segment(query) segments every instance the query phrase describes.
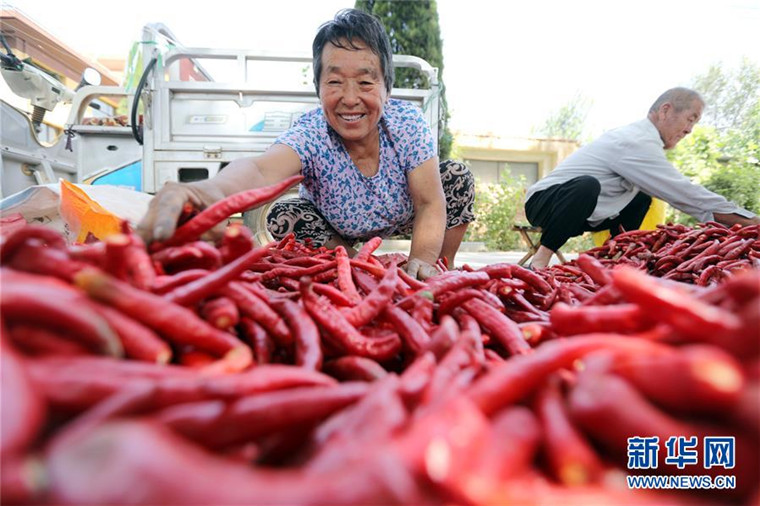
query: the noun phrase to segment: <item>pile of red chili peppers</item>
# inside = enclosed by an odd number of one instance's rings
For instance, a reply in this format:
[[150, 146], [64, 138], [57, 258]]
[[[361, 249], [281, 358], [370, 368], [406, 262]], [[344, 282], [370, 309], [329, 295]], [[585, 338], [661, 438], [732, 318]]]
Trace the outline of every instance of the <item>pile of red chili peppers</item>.
[[[624, 234], [568, 264], [534, 272], [508, 263], [446, 271], [424, 283], [410, 278], [396, 265], [404, 256], [375, 254], [381, 240], [369, 240], [353, 259], [342, 249], [311, 248], [290, 238], [256, 247], [247, 229], [232, 225], [215, 245], [199, 240], [204, 233], [231, 214], [273, 198], [287, 186], [243, 193], [199, 213], [189, 210], [173, 239], [149, 248], [125, 225], [122, 233], [91, 244], [67, 245], [62, 236], [47, 227], [27, 225], [4, 235], [0, 244], [2, 332], [2, 502], [46, 504], [419, 504], [462, 503], [633, 504], [757, 503], [760, 498], [760, 280], [757, 227], [727, 228], [712, 224]], [[735, 465], [729, 469], [666, 465], [666, 440], [681, 437], [734, 437]], [[626, 488], [626, 474], [735, 475], [736, 487], [728, 490], [646, 491]], [[649, 469], [629, 469], [629, 438], [658, 436], [659, 456]]]
[[728, 276], [731, 272], [749, 267], [760, 268], [760, 226], [756, 225], [744, 227], [736, 226], [729, 228], [716, 222], [709, 222], [690, 228], [680, 224], [660, 225], [653, 231], [639, 230], [625, 232], [586, 253], [599, 259], [603, 264], [630, 264], [643, 269], [655, 276], [703, 286], [715, 283]]

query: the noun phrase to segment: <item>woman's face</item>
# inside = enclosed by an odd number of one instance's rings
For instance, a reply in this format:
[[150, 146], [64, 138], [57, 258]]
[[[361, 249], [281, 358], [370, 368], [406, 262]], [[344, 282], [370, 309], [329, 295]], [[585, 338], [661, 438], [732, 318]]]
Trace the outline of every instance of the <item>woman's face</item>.
[[377, 134], [377, 126], [383, 113], [383, 107], [388, 98], [379, 58], [371, 50], [360, 44], [355, 44], [362, 49], [352, 50], [339, 48], [329, 43], [324, 46], [322, 57], [322, 72], [320, 78], [320, 98], [325, 116], [329, 124], [341, 137], [344, 141], [352, 142], [373, 141]]

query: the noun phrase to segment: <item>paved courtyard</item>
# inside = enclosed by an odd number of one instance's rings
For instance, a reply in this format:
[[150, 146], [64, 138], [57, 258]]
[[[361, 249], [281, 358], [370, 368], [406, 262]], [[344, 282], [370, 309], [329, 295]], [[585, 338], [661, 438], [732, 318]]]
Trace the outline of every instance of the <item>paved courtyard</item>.
[[[460, 267], [465, 264], [475, 268], [497, 263], [506, 263], [517, 264], [527, 251], [485, 251], [485, 247], [480, 243], [464, 243], [457, 254], [456, 259], [456, 267]], [[409, 252], [409, 241], [386, 240], [378, 251], [380, 253], [400, 252], [406, 254]], [[578, 254], [564, 253], [566, 260], [571, 260], [576, 258]], [[560, 263], [555, 255], [550, 264]]]

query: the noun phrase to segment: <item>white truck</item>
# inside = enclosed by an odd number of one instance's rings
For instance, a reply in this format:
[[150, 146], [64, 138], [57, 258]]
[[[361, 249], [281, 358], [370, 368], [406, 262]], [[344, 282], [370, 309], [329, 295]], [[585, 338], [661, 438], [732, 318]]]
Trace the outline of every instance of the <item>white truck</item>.
[[[73, 94], [65, 133], [55, 144], [47, 145], [36, 139], [34, 126], [28, 115], [3, 102], [1, 145], [2, 198], [34, 185], [57, 182], [61, 178], [78, 183], [116, 185], [154, 194], [166, 181], [192, 181], [212, 177], [233, 159], [261, 153], [304, 112], [319, 106], [312, 82], [311, 57], [273, 54], [252, 51], [183, 47], [168, 28], [159, 23], [144, 26], [140, 49], [142, 76], [135, 89], [111, 86], [84, 86]], [[422, 59], [413, 56], [395, 55], [393, 61], [395, 67], [414, 67], [425, 76], [428, 85], [420, 89], [393, 88], [391, 96], [416, 103], [423, 112], [434, 134], [438, 135], [440, 86], [437, 69]], [[126, 101], [130, 112], [128, 125], [92, 121], [87, 114], [94, 102], [107, 97]], [[253, 230], [264, 229], [260, 212], [246, 219]]]

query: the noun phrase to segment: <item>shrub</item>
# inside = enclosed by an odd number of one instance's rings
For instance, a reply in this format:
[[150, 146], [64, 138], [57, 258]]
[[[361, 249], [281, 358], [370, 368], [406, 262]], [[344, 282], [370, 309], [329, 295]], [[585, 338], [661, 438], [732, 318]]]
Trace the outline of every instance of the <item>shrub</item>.
[[525, 183], [524, 178], [516, 179], [510, 176], [505, 176], [503, 180], [497, 183], [476, 183], [476, 192], [474, 208], [476, 219], [470, 226], [465, 237], [466, 241], [483, 241], [487, 248], [493, 250], [513, 250], [523, 248], [519, 234], [511, 230], [516, 221], [522, 221], [517, 217], [522, 215], [523, 211]]

